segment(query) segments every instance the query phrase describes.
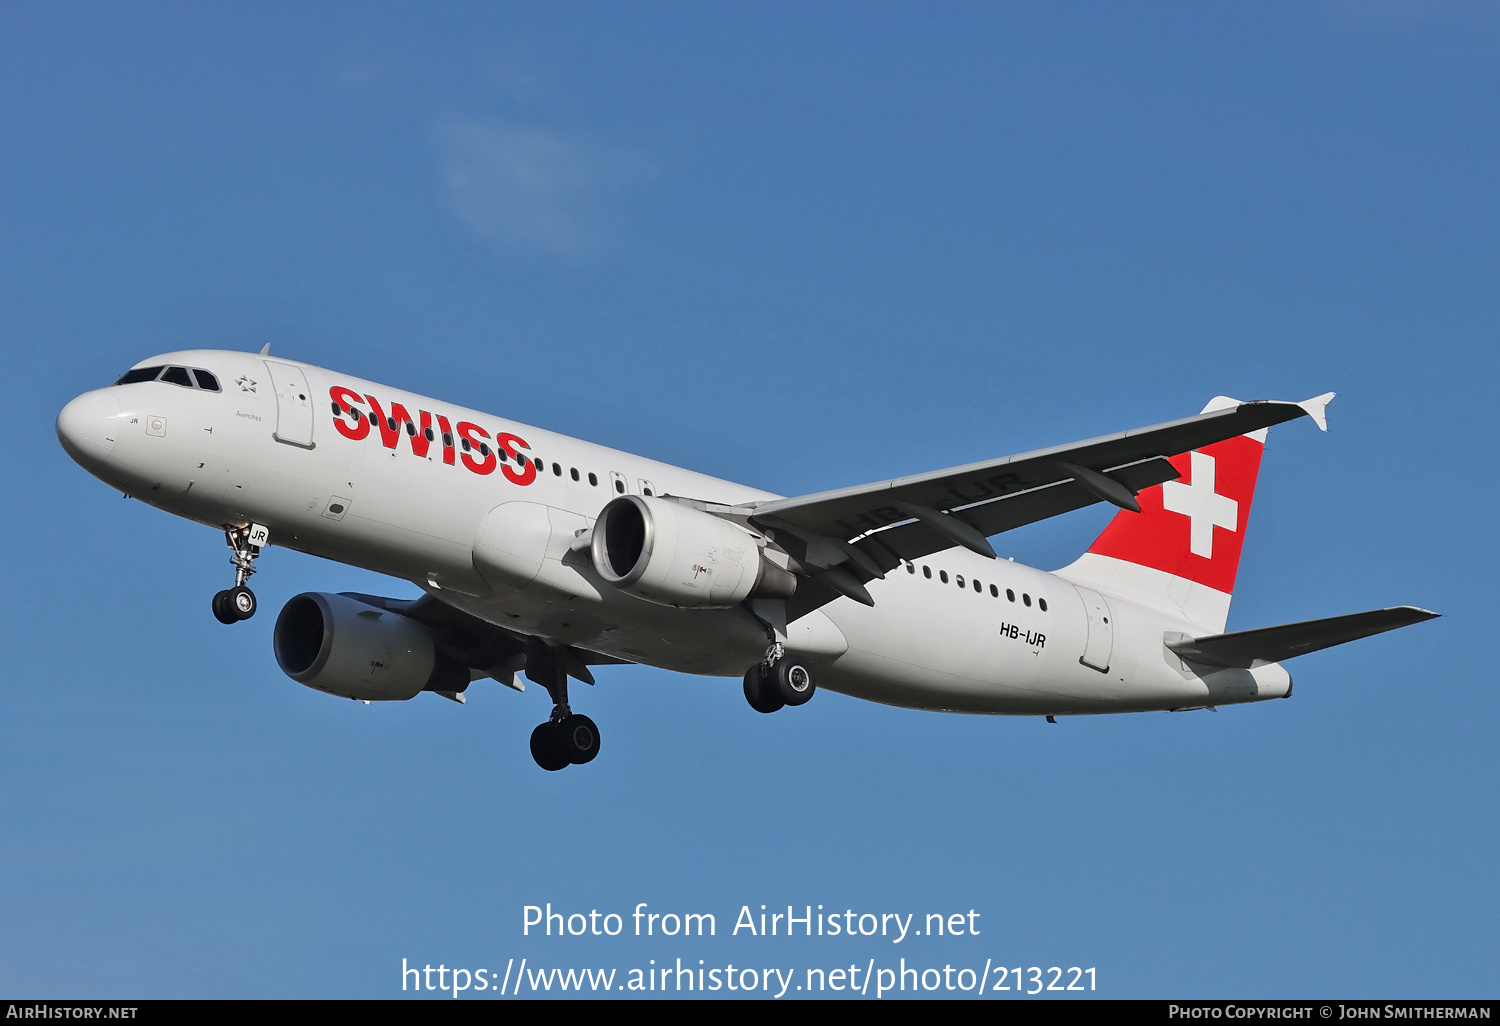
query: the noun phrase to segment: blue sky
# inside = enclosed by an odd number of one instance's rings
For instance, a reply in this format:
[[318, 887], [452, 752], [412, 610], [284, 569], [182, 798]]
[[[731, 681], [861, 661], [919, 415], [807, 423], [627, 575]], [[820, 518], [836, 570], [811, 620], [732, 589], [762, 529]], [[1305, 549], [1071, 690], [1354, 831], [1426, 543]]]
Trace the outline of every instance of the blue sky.
[[[676, 959], [721, 963], [1095, 966], [1104, 997], [1494, 997], [1497, 943], [1493, 509], [1500, 155], [1500, 15], [1484, 4], [877, 5], [7, 5], [0, 24], [0, 323], [8, 433], [0, 696], [0, 992], [31, 996], [399, 997], [401, 961], [503, 971], [507, 961], [628, 969]], [[753, 714], [734, 681], [612, 667], [577, 702], [602, 728], [602, 755], [588, 768], [544, 775], [525, 749], [546, 698], [476, 685], [466, 708], [432, 697], [371, 708], [318, 695], [280, 675], [269, 648], [275, 609], [304, 589], [414, 594], [412, 586], [284, 550], [261, 559], [259, 618], [224, 629], [207, 605], [230, 574], [221, 537], [119, 497], [70, 462], [52, 436], [57, 409], [150, 353], [193, 346], [257, 349], [274, 351], [791, 495], [960, 463], [1188, 415], [1214, 395], [1295, 399], [1337, 390], [1326, 437], [1303, 421], [1272, 432], [1229, 627], [1235, 629], [1411, 602], [1445, 618], [1293, 662], [1294, 700], [1219, 712], [1041, 721], [912, 713], [827, 694], [794, 713]], [[889, 941], [725, 937], [742, 904], [885, 913], [981, 911], [981, 937]], [[564, 910], [714, 912], [714, 940], [522, 938], [522, 906], [549, 902]], [[1094, 508], [995, 539], [1001, 553], [1048, 569], [1071, 561], [1108, 519]]]

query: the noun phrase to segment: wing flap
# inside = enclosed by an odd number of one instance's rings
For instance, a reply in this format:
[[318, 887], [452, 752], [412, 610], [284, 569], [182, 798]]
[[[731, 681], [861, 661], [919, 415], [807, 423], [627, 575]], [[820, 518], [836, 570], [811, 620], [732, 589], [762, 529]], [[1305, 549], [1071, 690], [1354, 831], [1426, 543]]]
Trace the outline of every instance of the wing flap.
[[1256, 663], [1277, 662], [1431, 619], [1441, 615], [1418, 607], [1402, 606], [1167, 643], [1168, 648], [1183, 659], [1211, 666], [1249, 668]]

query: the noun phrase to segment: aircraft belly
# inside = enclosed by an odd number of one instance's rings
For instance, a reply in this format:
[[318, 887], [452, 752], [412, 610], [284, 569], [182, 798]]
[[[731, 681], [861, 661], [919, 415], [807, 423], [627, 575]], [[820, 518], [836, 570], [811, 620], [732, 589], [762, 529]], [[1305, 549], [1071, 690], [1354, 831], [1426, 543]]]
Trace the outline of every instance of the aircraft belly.
[[620, 624], [612, 631], [602, 634], [592, 647], [605, 654], [674, 671], [701, 675], [738, 677], [762, 657], [766, 646], [765, 635], [756, 622], [738, 609], [678, 611], [689, 618], [689, 623], [675, 622], [654, 627], [638, 624]]

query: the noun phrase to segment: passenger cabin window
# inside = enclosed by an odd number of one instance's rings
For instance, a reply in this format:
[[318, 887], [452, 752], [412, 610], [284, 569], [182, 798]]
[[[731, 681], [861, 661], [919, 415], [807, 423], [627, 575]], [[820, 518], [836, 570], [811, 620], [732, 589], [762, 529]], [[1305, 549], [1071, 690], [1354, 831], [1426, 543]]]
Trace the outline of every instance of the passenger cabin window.
[[924, 565], [922, 570], [924, 577], [930, 579], [932, 576], [932, 574], [929, 566]]
[[1038, 598], [1037, 602], [1040, 610], [1046, 612], [1048, 607], [1046, 600], [1042, 598]]
[[580, 480], [580, 476], [579, 471], [575, 468], [570, 468], [570, 475], [572, 480], [576, 482]]
[[588, 475], [588, 481], [591, 486], [597, 486], [598, 482], [597, 475], [591, 471]]
[[939, 578], [942, 583], [948, 583], [949, 577], [945, 570], [939, 570]]

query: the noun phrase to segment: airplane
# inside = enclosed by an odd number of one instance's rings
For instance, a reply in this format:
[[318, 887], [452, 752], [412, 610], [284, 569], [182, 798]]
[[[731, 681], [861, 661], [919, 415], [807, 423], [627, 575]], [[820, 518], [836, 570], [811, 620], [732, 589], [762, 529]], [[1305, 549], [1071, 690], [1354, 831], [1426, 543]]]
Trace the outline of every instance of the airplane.
[[[305, 686], [355, 701], [403, 701], [427, 691], [461, 703], [472, 681], [487, 679], [524, 691], [518, 673], [547, 691], [554, 709], [530, 736], [533, 759], [547, 771], [593, 761], [601, 746], [597, 725], [569, 705], [569, 679], [594, 684], [593, 667], [632, 662], [697, 675], [741, 677], [748, 705], [763, 714], [807, 703], [819, 689], [912, 709], [1044, 717], [1123, 712], [1192, 710], [1291, 697], [1287, 659], [1438, 616], [1410, 605], [1229, 633], [1224, 632], [1267, 429], [1307, 415], [1324, 431], [1330, 393], [1302, 402], [1213, 400], [1195, 417], [937, 471], [789, 498], [268, 353], [199, 350], [167, 353], [137, 363], [111, 386], [83, 393], [62, 408], [55, 427], [63, 448], [83, 469], [134, 499], [225, 532], [236, 582], [212, 598], [214, 617], [228, 625], [253, 617], [258, 603], [247, 582], [268, 545], [295, 549], [414, 583], [419, 599], [311, 592], [290, 598], [274, 623], [273, 652], [281, 671]], [[997, 556], [989, 537], [1102, 501], [1120, 510], [1077, 561], [1050, 574]]]

